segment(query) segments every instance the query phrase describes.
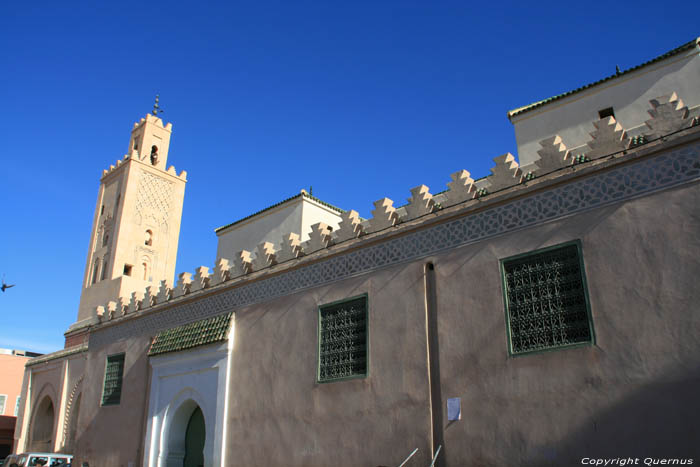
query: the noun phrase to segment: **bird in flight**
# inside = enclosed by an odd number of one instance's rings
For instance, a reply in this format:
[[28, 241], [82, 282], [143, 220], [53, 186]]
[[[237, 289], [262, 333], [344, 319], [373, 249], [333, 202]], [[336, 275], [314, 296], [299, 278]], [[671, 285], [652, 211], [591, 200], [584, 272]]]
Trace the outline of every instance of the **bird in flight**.
[[4, 276], [3, 275], [2, 281], [2, 285], [0, 288], [0, 289], [3, 293], [7, 289], [15, 286], [17, 284], [6, 284], [4, 280]]

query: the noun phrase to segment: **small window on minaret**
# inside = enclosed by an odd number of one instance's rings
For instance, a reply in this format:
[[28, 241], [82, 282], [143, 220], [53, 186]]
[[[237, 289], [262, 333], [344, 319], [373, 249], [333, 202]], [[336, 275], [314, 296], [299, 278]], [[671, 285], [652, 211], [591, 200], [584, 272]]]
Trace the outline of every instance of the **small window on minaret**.
[[138, 140], [136, 139], [134, 139], [133, 149], [136, 150], [138, 150]]
[[104, 203], [101, 207], [100, 215], [102, 215], [104, 212]]
[[146, 230], [145, 235], [145, 245], [148, 246], [152, 246], [153, 238], [153, 234], [151, 230]]
[[110, 259], [106, 256], [103, 261], [102, 268], [101, 277], [100, 275], [100, 280], [105, 280], [107, 277], [107, 272], [109, 260]]
[[145, 261], [143, 264], [142, 262], [143, 272], [143, 280], [148, 280], [148, 265]]
[[125, 263], [123, 274], [127, 276], [131, 276], [132, 272], [132, 265], [126, 264]]
[[613, 107], [609, 107], [598, 111], [599, 116], [599, 120], [607, 117], [615, 117]]
[[108, 244], [109, 240], [109, 234], [105, 234], [103, 238], [103, 241], [102, 246], [106, 246]]
[[99, 266], [99, 259], [96, 259], [94, 263], [93, 270], [93, 275], [91, 283], [94, 284], [97, 282]]
[[158, 147], [155, 145], [153, 145], [151, 151], [150, 159], [153, 166], [157, 165], [158, 161]]

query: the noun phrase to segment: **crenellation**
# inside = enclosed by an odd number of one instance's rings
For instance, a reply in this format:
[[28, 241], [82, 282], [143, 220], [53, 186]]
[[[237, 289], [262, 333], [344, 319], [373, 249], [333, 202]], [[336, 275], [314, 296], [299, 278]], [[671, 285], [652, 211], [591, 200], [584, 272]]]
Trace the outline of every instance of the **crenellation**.
[[537, 175], [547, 174], [563, 167], [571, 165], [572, 161], [570, 152], [559, 135], [544, 139], [539, 142], [541, 149], [537, 151], [539, 158], [530, 165], [522, 168], [524, 173], [529, 173], [533, 172]]
[[168, 173], [174, 176], [177, 176], [176, 171], [173, 165], [171, 165], [167, 170]]
[[592, 139], [586, 144], [591, 150], [584, 153], [590, 160], [625, 150], [629, 147], [630, 140], [622, 126], [617, 122], [613, 116], [611, 116], [592, 122], [596, 130], [590, 133]]
[[128, 307], [127, 313], [133, 313], [139, 310], [143, 301], [144, 297], [143, 292], [139, 291], [134, 291], [131, 295]]
[[371, 211], [373, 217], [368, 222], [367, 232], [371, 233], [379, 231], [397, 224], [399, 220], [399, 216], [396, 212], [396, 208], [393, 207], [393, 201], [390, 199], [385, 197], [374, 202], [375, 209]]
[[453, 205], [458, 204], [467, 200], [473, 199], [475, 196], [475, 189], [474, 180], [470, 177], [470, 173], [464, 169], [451, 174], [452, 181], [447, 184], [448, 190], [446, 193], [447, 205]]
[[103, 306], [98, 306], [93, 309], [93, 314], [92, 318], [98, 323], [102, 322], [105, 316], [105, 307]]
[[649, 101], [652, 107], [648, 112], [652, 118], [645, 121], [646, 126], [652, 131], [646, 137], [653, 139], [672, 133], [681, 129], [689, 127], [693, 122], [693, 118], [689, 116], [689, 110], [675, 92], [672, 94], [658, 97]]
[[429, 193], [429, 188], [425, 185], [421, 185], [411, 189], [412, 196], [408, 199], [409, 204], [405, 206], [407, 216], [407, 220], [414, 219], [416, 218], [432, 212], [434, 207], [433, 195]]
[[127, 296], [122, 296], [118, 298], [117, 303], [117, 317], [119, 317], [123, 316], [127, 314], [130, 298]]
[[179, 274], [177, 283], [176, 284], [172, 291], [172, 298], [176, 298], [185, 295], [190, 292], [190, 286], [192, 282], [192, 274], [188, 272], [184, 272]]
[[358, 212], [354, 210], [349, 210], [341, 213], [341, 221], [338, 230], [334, 231], [332, 236], [335, 243], [337, 243], [356, 238], [363, 234], [364, 230], [360, 220], [360, 217]]
[[487, 189], [490, 194], [502, 189], [510, 187], [521, 183], [523, 175], [515, 158], [511, 153], [507, 153], [493, 159], [496, 165], [490, 169], [492, 175], [486, 176], [487, 186], [483, 187]]
[[186, 170], [182, 170], [178, 176], [178, 178], [183, 179], [181, 180], [186, 180], [187, 175], [187, 171]]
[[155, 301], [155, 303], [160, 304], [170, 300], [171, 296], [171, 290], [168, 286], [167, 281], [161, 279], [160, 283]]
[[195, 292], [204, 288], [208, 287], [209, 283], [209, 268], [205, 266], [201, 266], [196, 269], [195, 275], [190, 285], [190, 292]]
[[229, 279], [229, 272], [230, 268], [229, 261], [224, 258], [220, 258], [215, 267], [209, 279], [209, 285], [212, 287], [219, 284], [224, 282]]
[[323, 222], [319, 222], [310, 226], [312, 230], [309, 236], [309, 240], [303, 243], [303, 251], [307, 254], [326, 248], [330, 245], [332, 240], [331, 237], [332, 228]]
[[231, 278], [233, 278], [248, 274], [252, 271], [252, 264], [251, 253], [246, 250], [240, 250], [234, 257], [233, 261], [229, 270], [229, 274]]
[[117, 309], [117, 302], [113, 301], [108, 301], [105, 307], [105, 313], [108, 320], [111, 320], [118, 316], [116, 315]]
[[276, 254], [276, 258], [279, 263], [293, 259], [295, 259], [303, 254], [299, 235], [295, 233], [290, 233], [282, 237], [280, 248]]
[[147, 287], [141, 305], [141, 310], [148, 308], [152, 306], [157, 303], [156, 299], [158, 291], [158, 287], [152, 285]]
[[257, 271], [263, 269], [276, 264], [276, 260], [275, 251], [273, 243], [269, 242], [263, 242], [257, 245], [256, 255], [252, 262], [252, 270]]

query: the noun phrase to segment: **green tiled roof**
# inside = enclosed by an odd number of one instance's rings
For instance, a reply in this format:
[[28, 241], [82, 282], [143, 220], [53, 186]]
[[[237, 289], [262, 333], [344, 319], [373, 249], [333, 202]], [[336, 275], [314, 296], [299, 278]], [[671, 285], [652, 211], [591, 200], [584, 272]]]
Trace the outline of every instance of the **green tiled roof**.
[[344, 210], [329, 203], [323, 201], [309, 194], [305, 191], [303, 191], [298, 194], [283, 200], [268, 207], [253, 213], [247, 216], [236, 221], [215, 229], [216, 233], [227, 228], [244, 221], [256, 216], [262, 213], [272, 209], [290, 201], [298, 198], [303, 197], [310, 199], [336, 211], [340, 213], [346, 212]]
[[232, 313], [216, 316], [160, 332], [155, 338], [152, 344], [148, 355], [151, 356], [171, 352], [178, 351], [222, 341], [227, 339], [231, 321]]
[[690, 49], [695, 48], [700, 38], [696, 38], [672, 50], [650, 60], [627, 70], [621, 71], [597, 81], [567, 92], [537, 102], [509, 111], [507, 114], [509, 119], [516, 115], [524, 113], [552, 102], [577, 93], [587, 89], [622, 76], [639, 69]]

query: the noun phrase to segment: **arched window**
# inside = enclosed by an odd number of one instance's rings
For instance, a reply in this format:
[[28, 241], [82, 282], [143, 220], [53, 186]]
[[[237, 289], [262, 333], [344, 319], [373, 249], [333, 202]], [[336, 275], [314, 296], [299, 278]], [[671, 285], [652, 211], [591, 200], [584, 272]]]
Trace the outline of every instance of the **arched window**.
[[144, 261], [142, 264], [143, 272], [143, 280], [148, 280], [148, 263]]
[[153, 240], [153, 233], [150, 229], [145, 231], [145, 245], [148, 246], [152, 246]]
[[108, 244], [109, 240], [109, 234], [107, 233], [105, 233], [103, 237], [103, 239], [102, 246], [106, 246]]
[[153, 145], [151, 151], [150, 159], [153, 166], [157, 165], [158, 159], [158, 147], [155, 145]]
[[91, 283], [94, 284], [97, 282], [98, 275], [99, 269], [99, 258], [95, 260], [93, 268], [92, 280]]
[[105, 280], [107, 277], [108, 266], [109, 260], [109, 255], [105, 255], [105, 256], [102, 262], [102, 270], [100, 278], [100, 280]]

